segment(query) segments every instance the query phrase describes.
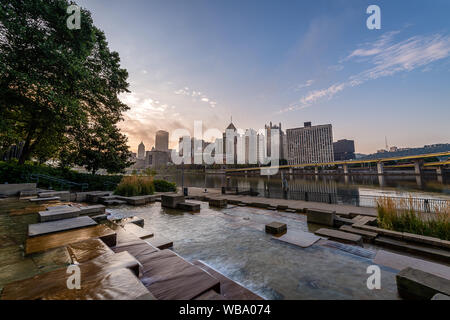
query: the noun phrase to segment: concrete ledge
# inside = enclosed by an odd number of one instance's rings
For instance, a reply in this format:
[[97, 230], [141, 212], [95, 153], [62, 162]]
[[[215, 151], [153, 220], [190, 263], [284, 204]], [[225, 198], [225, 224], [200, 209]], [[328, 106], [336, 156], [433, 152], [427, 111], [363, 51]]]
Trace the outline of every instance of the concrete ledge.
[[322, 228], [315, 232], [316, 235], [323, 236], [333, 240], [356, 245], [362, 246], [363, 242], [362, 241], [362, 236], [354, 234], [336, 230], [332, 229]]
[[41, 211], [38, 213], [40, 222], [46, 222], [72, 218], [78, 217], [80, 214], [80, 209], [79, 209], [75, 207], [68, 207], [70, 208]]
[[117, 200], [127, 201], [127, 204], [135, 206], [144, 205], [148, 203], [150, 203], [155, 202], [156, 198], [156, 196], [152, 195], [146, 195], [142, 196], [127, 197], [121, 196], [115, 196]]
[[442, 300], [447, 301], [445, 300], [450, 300], [450, 296], [448, 296], [443, 294], [437, 293], [439, 294], [434, 295], [432, 299], [430, 300]]
[[178, 209], [192, 212], [196, 212], [200, 211], [200, 204], [192, 203], [188, 202], [184, 202], [182, 203], [178, 203], [176, 207], [176, 209]]
[[397, 287], [400, 296], [405, 299], [423, 299], [430, 300], [437, 294], [450, 295], [450, 280], [436, 276], [436, 275], [412, 268], [407, 268], [400, 271], [396, 276]]
[[60, 200], [60, 197], [50, 197], [48, 198], [34, 198], [28, 200], [31, 202], [47, 202]]
[[254, 202], [252, 202], [248, 204], [250, 206], [259, 208], [263, 208], [267, 209], [270, 205], [266, 203]]
[[211, 207], [215, 207], [222, 208], [227, 207], [227, 200], [225, 199], [209, 199], [209, 206]]
[[268, 224], [266, 224], [265, 228], [265, 232], [271, 234], [279, 234], [283, 233], [287, 231], [287, 225], [283, 223], [277, 222], [272, 222]]
[[339, 230], [359, 235], [363, 237], [365, 239], [371, 241], [373, 241], [378, 235], [377, 233], [363, 230], [354, 228], [350, 226], [346, 225], [344, 225], [340, 227]]
[[308, 223], [312, 223], [329, 226], [334, 226], [335, 212], [333, 211], [320, 210], [312, 209], [308, 209], [307, 212], [307, 221]]
[[20, 192], [27, 191], [32, 191], [36, 192], [36, 183], [24, 183], [22, 184], [0, 184], [0, 195], [11, 196], [15, 196], [20, 194]]
[[38, 193], [38, 197], [41, 198], [59, 197], [61, 201], [70, 201], [70, 192], [68, 191], [53, 191], [49, 192], [42, 192]]
[[84, 206], [79, 208], [80, 210], [80, 215], [84, 215], [99, 214], [104, 214], [105, 212], [105, 206], [103, 205], [92, 205], [90, 206]]
[[[93, 203], [97, 203], [98, 202], [100, 197], [110, 196], [113, 193], [110, 191], [95, 191], [87, 193], [84, 195], [80, 195], [80, 197], [85, 197], [85, 201]], [[78, 199], [78, 196], [77, 197]]]
[[186, 202], [185, 201], [185, 199], [183, 195], [161, 195], [161, 206], [164, 207], [176, 209], [178, 204]]

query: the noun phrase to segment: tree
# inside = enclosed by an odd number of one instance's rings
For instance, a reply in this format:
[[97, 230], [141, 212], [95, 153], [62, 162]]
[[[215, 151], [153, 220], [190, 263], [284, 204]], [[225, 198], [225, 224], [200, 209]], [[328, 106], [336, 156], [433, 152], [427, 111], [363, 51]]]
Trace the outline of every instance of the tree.
[[[81, 9], [81, 29], [72, 31], [66, 26], [67, 6], [73, 3], [66, 0], [17, 0], [15, 1], [1, 1], [0, 6], [0, 54], [2, 61], [0, 65], [0, 115], [4, 118], [0, 126], [0, 138], [10, 137], [17, 142], [24, 141], [24, 146], [19, 160], [21, 164], [32, 156], [37, 156], [41, 159], [50, 158], [67, 151], [65, 143], [73, 137], [74, 128], [98, 128], [88, 133], [105, 133], [98, 129], [99, 124], [105, 125], [105, 130], [118, 137], [118, 150], [122, 150], [124, 140], [116, 126], [117, 122], [122, 121], [122, 113], [129, 108], [118, 99], [118, 95], [123, 92], [128, 92], [127, 71], [121, 68], [119, 55], [115, 52], [110, 52], [104, 33], [94, 26], [90, 14], [87, 10]], [[110, 155], [109, 158], [101, 157], [104, 161], [122, 159], [122, 155]], [[50, 149], [49, 144], [54, 144]]]
[[66, 153], [66, 163], [73, 163], [84, 167], [94, 175], [99, 169], [105, 169], [109, 173], [125, 172], [123, 170], [134, 163], [130, 161], [131, 153], [127, 145], [127, 137], [120, 132], [119, 129], [106, 118], [100, 118], [99, 122], [93, 123], [86, 127], [80, 128], [75, 128], [71, 131], [72, 141], [70, 148]]

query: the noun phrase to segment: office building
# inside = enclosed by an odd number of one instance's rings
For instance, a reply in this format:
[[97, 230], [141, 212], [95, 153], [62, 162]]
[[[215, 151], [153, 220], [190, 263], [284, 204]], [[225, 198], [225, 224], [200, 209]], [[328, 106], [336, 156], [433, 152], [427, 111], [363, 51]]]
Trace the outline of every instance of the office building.
[[355, 145], [353, 140], [341, 139], [343, 140], [337, 140], [339, 141], [333, 143], [334, 160], [337, 161], [342, 161], [355, 159]]

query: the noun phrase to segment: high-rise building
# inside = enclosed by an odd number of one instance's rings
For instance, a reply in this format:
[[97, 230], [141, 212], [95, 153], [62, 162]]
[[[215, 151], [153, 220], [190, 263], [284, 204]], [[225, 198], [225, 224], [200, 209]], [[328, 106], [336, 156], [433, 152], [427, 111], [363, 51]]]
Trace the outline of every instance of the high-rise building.
[[162, 130], [158, 130], [156, 133], [155, 142], [155, 149], [158, 151], [168, 151], [169, 141], [169, 133], [166, 131]]
[[333, 143], [334, 160], [337, 161], [342, 161], [355, 159], [355, 148], [354, 141], [352, 140], [343, 139], [341, 140], [337, 140], [339, 141]]
[[331, 124], [312, 126], [310, 122], [305, 122], [304, 127], [289, 129], [287, 131], [288, 159], [288, 164], [293, 165], [298, 164], [315, 163], [330, 162], [334, 161], [333, 148], [332, 128]]
[[279, 136], [278, 147], [279, 153], [278, 158], [279, 160], [284, 159], [285, 152], [284, 151], [284, 142], [283, 144], [284, 138], [284, 133], [282, 130], [281, 124], [280, 122], [278, 126], [271, 123], [270, 121], [270, 125], [265, 125], [267, 144], [267, 155], [268, 157], [272, 157], [271, 151], [272, 135], [272, 131], [275, 130], [279, 130]]
[[141, 142], [138, 147], [138, 159], [145, 159], [146, 155], [145, 150], [145, 146], [142, 141]]

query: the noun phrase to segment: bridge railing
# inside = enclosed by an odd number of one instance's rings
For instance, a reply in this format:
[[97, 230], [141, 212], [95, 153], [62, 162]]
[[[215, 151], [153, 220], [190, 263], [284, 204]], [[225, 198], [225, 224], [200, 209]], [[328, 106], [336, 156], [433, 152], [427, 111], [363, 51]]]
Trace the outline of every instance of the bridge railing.
[[303, 191], [283, 190], [279, 188], [275, 189], [265, 188], [267, 189], [230, 187], [224, 187], [222, 191], [229, 194], [242, 195], [248, 195], [268, 198], [272, 198], [307, 201], [335, 204], [342, 204], [366, 207], [377, 207], [378, 201], [382, 198], [387, 198], [393, 201], [397, 205], [402, 208], [406, 206], [411, 209], [422, 212], [434, 212], [438, 210], [449, 210], [450, 206], [450, 200], [429, 198], [405, 197], [384, 197], [368, 195], [345, 194], [335, 193], [327, 193]]

